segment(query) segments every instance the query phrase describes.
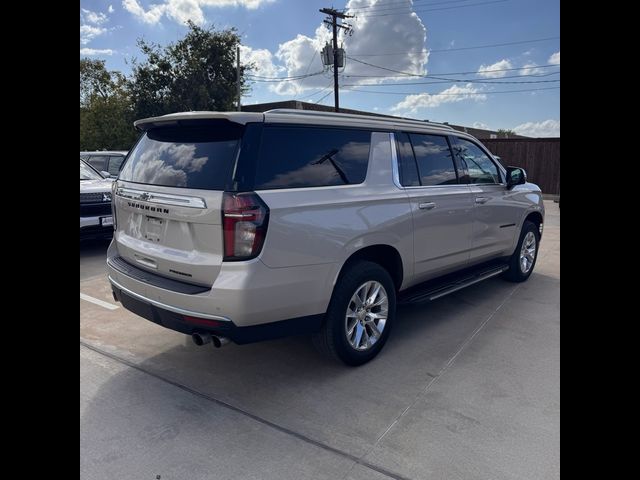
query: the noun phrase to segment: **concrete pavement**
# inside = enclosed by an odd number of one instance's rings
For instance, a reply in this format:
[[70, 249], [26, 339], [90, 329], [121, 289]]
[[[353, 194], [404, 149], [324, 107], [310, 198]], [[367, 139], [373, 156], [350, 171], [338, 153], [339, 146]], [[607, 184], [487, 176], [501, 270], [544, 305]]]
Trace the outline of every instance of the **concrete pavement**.
[[[534, 479], [559, 478], [559, 208], [548, 200], [545, 230], [536, 269], [527, 283], [517, 285], [493, 278], [426, 305], [400, 308], [390, 340], [376, 360], [358, 369], [330, 363], [316, 353], [307, 338], [292, 338], [243, 346], [230, 345], [220, 350], [194, 346], [188, 337], [159, 327], [120, 308], [111, 310], [81, 299], [81, 476], [88, 479], [117, 478], [322, 478]], [[81, 254], [81, 293], [114, 304], [106, 278], [100, 272], [100, 246]]]

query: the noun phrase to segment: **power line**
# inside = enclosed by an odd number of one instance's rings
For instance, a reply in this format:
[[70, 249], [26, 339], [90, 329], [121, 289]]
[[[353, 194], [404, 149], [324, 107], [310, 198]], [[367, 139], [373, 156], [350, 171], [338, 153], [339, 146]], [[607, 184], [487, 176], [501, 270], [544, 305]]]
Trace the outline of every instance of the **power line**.
[[[393, 9], [402, 8], [405, 6], [409, 7], [413, 6], [409, 2], [409, 0], [405, 0], [403, 1], [399, 1], [380, 3], [378, 4], [360, 7], [352, 7], [341, 9], [344, 11], [350, 11], [370, 9], [376, 9], [373, 11], [387, 10], [390, 5], [399, 5], [395, 7], [391, 7], [388, 9]], [[468, 2], [473, 0], [449, 0], [447, 1], [431, 2], [418, 5], [420, 7], [430, 5], [435, 5], [448, 4]], [[426, 1], [424, 0], [413, 0], [414, 4], [421, 1]]]
[[440, 93], [418, 92], [394, 92], [382, 91], [368, 90], [349, 88], [345, 88], [345, 90], [359, 92], [363, 92], [380, 94], [401, 95], [421, 95], [426, 94], [432, 96], [459, 96], [482, 95], [512, 93], [528, 92], [546, 90], [558, 89], [561, 87], [547, 87], [531, 89], [510, 90], [500, 91], [469, 92], [467, 93]]
[[[533, 77], [537, 78], [542, 77], [546, 77], [559, 74], [560, 71], [542, 74], [534, 74], [512, 75], [500, 77], [501, 81], [493, 81], [475, 78], [469, 79], [443, 79], [427, 82], [417, 82], [393, 83], [371, 84], [371, 86], [382, 87], [393, 86], [416, 85], [438, 84], [459, 82], [462, 83], [493, 83], [497, 84], [502, 83], [530, 83], [528, 82], [506, 82], [502, 80], [506, 79], [528, 77]], [[361, 86], [364, 84], [349, 84], [345, 86]], [[428, 75], [428, 78], [443, 78], [434, 76]], [[395, 77], [384, 77], [387, 78], [397, 78]]]
[[[554, 37], [549, 37], [537, 39], [492, 44], [473, 46], [455, 48], [445, 49], [432, 49], [425, 52], [430, 54], [436, 52], [436, 53], [458, 51], [477, 49], [523, 44], [540, 42], [545, 41], [559, 39], [559, 35]], [[355, 57], [383, 56], [394, 55], [401, 55], [411, 53], [413, 53], [412, 52], [404, 52], [400, 52], [376, 54], [357, 54], [353, 56]]]
[[303, 99], [307, 99], [316, 95], [326, 90], [332, 86], [333, 82], [332, 80], [328, 85], [310, 94], [300, 97], [296, 98], [299, 100]]
[[315, 104], [319, 104], [321, 102], [332, 93], [330, 90], [327, 94], [322, 97], [317, 101], [316, 100]]
[[314, 48], [314, 52], [310, 62], [309, 63], [305, 72], [305, 75], [309, 73], [308, 72], [317, 54], [317, 50], [318, 49]]
[[315, 72], [310, 74], [304, 74], [292, 76], [282, 77], [271, 77], [255, 75], [247, 75], [250, 80], [260, 82], [280, 81], [287, 80], [299, 80], [313, 76], [319, 75], [325, 73], [323, 69], [322, 71]]
[[356, 15], [356, 20], [359, 18], [367, 18], [388, 16], [405, 15], [408, 13], [420, 13], [437, 11], [455, 9], [462, 8], [485, 5], [505, 2], [510, 0], [493, 0], [489, 1], [481, 2], [471, 4], [454, 6], [448, 7], [443, 7], [420, 10], [412, 10], [404, 12], [396, 13], [388, 13], [360, 15]]
[[[452, 80], [445, 80], [441, 82], [417, 82], [398, 84], [399, 83], [388, 84], [370, 85], [377, 87], [399, 86], [410, 85], [422, 85], [438, 83], [471, 83], [494, 84], [526, 84], [549, 83], [556, 83], [561, 81], [559, 79], [549, 80], [525, 81], [494, 81], [472, 80], [468, 80], [454, 79]], [[359, 86], [362, 84], [346, 84], [343, 86]]]
[[[347, 58], [359, 63], [391, 72], [414, 77], [430, 77], [436, 75], [453, 75], [476, 74], [480, 72], [476, 71], [460, 72], [434, 74], [415, 74], [392, 69], [360, 60], [349, 56]], [[531, 66], [525, 67], [511, 68], [488, 70], [483, 70], [483, 72], [492, 72], [522, 70], [530, 68], [544, 68], [560, 66], [560, 64], [547, 64], [549, 65], [544, 65], [532, 67]], [[374, 77], [376, 76], [362, 75], [346, 75], [353, 77]]]

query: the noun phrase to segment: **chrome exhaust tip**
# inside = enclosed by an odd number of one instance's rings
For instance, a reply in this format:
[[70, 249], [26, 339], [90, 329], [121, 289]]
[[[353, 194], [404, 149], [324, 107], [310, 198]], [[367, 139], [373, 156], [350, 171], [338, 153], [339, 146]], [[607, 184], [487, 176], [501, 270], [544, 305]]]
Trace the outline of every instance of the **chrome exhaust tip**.
[[230, 340], [226, 337], [211, 336], [211, 339], [215, 348], [220, 348], [224, 346], [230, 342]]
[[203, 332], [197, 332], [192, 334], [192, 339], [194, 343], [198, 346], [201, 346], [207, 343], [213, 342], [212, 341], [212, 337], [209, 333]]

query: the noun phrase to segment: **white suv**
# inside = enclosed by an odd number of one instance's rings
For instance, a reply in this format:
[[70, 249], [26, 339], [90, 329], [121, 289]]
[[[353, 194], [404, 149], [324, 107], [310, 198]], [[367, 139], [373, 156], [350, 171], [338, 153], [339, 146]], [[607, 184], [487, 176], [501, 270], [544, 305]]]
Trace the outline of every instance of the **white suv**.
[[114, 297], [132, 312], [166, 327], [193, 336], [195, 343], [220, 346], [231, 340], [240, 344], [287, 335], [312, 333], [319, 349], [353, 366], [373, 358], [385, 344], [394, 323], [396, 303], [428, 301], [498, 274], [512, 281], [526, 281], [534, 268], [545, 214], [540, 189], [527, 181], [522, 168], [505, 168], [473, 137], [440, 124], [380, 117], [288, 110], [276, 110], [263, 113], [221, 112], [188, 112], [141, 120], [134, 124], [143, 132], [114, 183], [114, 219], [117, 227], [106, 260]]

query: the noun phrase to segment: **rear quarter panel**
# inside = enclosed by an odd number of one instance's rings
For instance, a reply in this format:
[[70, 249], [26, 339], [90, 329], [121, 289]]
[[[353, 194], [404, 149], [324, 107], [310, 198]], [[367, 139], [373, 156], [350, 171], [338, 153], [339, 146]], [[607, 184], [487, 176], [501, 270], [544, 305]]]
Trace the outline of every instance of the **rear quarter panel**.
[[269, 267], [276, 268], [329, 263], [335, 264], [332, 274], [331, 285], [347, 258], [356, 251], [365, 247], [378, 244], [390, 245], [398, 250], [403, 260], [405, 278], [413, 274], [413, 240], [411, 211], [407, 195], [393, 184], [390, 135], [385, 132], [373, 132], [368, 169], [364, 183], [358, 185], [270, 190], [257, 191], [270, 208], [270, 215], [268, 232], [260, 259]]

